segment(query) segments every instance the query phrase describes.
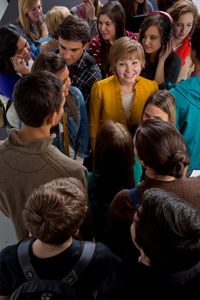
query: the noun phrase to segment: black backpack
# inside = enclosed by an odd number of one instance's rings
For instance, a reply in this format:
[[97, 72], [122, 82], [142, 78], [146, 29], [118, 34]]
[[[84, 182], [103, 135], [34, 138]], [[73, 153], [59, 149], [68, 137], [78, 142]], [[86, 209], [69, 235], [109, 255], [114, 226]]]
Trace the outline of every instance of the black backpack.
[[83, 250], [81, 256], [76, 264], [72, 270], [61, 280], [56, 280], [40, 279], [37, 275], [30, 261], [29, 252], [29, 246], [33, 240], [31, 238], [27, 238], [20, 243], [18, 247], [18, 256], [19, 262], [27, 281], [22, 284], [14, 291], [10, 297], [10, 300], [20, 299], [35, 300], [39, 299], [44, 300], [79, 300], [80, 298], [75, 290], [73, 286], [86, 269], [90, 262], [93, 256], [95, 249], [95, 244], [91, 242], [83, 242]]

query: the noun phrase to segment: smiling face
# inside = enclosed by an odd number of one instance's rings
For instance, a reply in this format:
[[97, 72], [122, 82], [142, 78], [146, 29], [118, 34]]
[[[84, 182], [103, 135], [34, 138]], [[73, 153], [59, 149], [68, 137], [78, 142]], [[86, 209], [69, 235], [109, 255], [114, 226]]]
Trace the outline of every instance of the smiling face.
[[142, 119], [143, 121], [149, 119], [158, 119], [162, 120], [166, 122], [169, 122], [169, 118], [167, 113], [165, 112], [157, 106], [153, 104], [147, 104], [147, 106], [145, 108]]
[[99, 16], [98, 23], [98, 27], [99, 31], [102, 36], [103, 39], [108, 41], [112, 43], [113, 42], [115, 41], [116, 37], [116, 30], [115, 23], [111, 20], [107, 14], [102, 14]]
[[122, 85], [126, 85], [126, 84], [130, 85], [130, 84], [134, 85], [137, 77], [139, 76], [142, 68], [140, 60], [135, 56], [133, 54], [131, 57], [118, 60], [116, 66], [116, 72], [118, 76], [119, 80]]
[[174, 21], [173, 30], [175, 38], [181, 41], [182, 41], [188, 36], [191, 31], [192, 27], [193, 27], [194, 17], [192, 13], [188, 12], [189, 13], [185, 13], [181, 15], [180, 15], [179, 19], [175, 22]]
[[153, 54], [157, 52], [161, 47], [162, 43], [161, 42], [161, 36], [159, 30], [156, 26], [152, 25], [145, 31], [142, 41], [142, 45], [144, 49], [145, 53], [149, 54]]
[[40, 21], [42, 14], [42, 7], [41, 2], [42, 1], [38, 0], [33, 6], [27, 13], [28, 16], [31, 22], [36, 23], [39, 21]]
[[26, 61], [27, 63], [31, 58], [30, 51], [30, 47], [26, 39], [22, 36], [20, 36], [18, 41], [17, 44], [17, 51], [16, 49], [15, 56], [16, 56]]

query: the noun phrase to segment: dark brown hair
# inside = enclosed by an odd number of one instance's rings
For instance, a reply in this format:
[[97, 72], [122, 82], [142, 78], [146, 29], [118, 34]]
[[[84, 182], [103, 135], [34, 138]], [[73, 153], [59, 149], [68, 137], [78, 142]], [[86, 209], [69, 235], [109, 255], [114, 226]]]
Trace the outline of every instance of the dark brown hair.
[[[64, 58], [53, 52], [49, 52], [45, 53], [40, 53], [36, 58], [32, 67], [32, 72], [44, 71], [48, 71], [56, 75], [62, 70], [67, 67]], [[69, 109], [76, 123], [77, 121], [78, 123], [78, 111], [77, 107], [75, 103], [74, 95], [69, 91], [69, 93], [66, 97], [66, 102], [65, 104]]]
[[123, 188], [133, 187], [133, 144], [132, 137], [129, 132], [127, 128], [122, 124], [111, 121], [106, 121], [100, 128], [96, 138], [94, 156], [94, 174], [97, 176], [100, 188], [100, 193], [107, 191], [102, 187], [107, 188], [108, 194], [112, 190], [112, 198], [120, 190]]
[[148, 119], [143, 122], [136, 131], [134, 143], [139, 159], [143, 161], [145, 165], [151, 168], [159, 175], [165, 175], [174, 176], [175, 178], [179, 178], [183, 176], [185, 167], [189, 165], [189, 158], [187, 153], [186, 146], [181, 135], [177, 129], [172, 125], [168, 123], [161, 120], [152, 119]]
[[157, 188], [152, 188], [145, 191], [142, 197], [142, 203], [137, 212], [134, 218], [135, 230], [135, 241], [140, 248], [142, 248], [145, 254], [150, 260], [150, 264], [153, 269], [162, 272], [173, 273], [189, 269], [199, 262], [200, 256], [200, 215], [198, 209], [192, 206], [190, 203], [183, 200], [173, 194]]

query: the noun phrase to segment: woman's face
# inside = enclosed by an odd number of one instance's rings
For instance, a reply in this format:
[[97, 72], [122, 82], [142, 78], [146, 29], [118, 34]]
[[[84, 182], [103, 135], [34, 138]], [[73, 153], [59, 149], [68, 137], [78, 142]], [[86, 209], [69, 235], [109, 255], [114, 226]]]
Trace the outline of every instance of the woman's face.
[[42, 12], [42, 8], [41, 1], [39, 0], [34, 4], [36, 5], [33, 5], [32, 9], [27, 12], [27, 14], [31, 22], [36, 23], [41, 20]]
[[193, 25], [194, 19], [194, 18], [193, 14], [188, 12], [189, 13], [185, 13], [181, 15], [180, 15], [179, 19], [175, 22], [174, 21], [173, 27], [173, 31], [175, 38], [180, 39], [178, 40], [182, 41], [188, 36], [191, 31]]
[[116, 68], [116, 72], [118, 76], [119, 80], [122, 85], [134, 85], [137, 77], [139, 76], [142, 68], [141, 63], [137, 57], [133, 55], [131, 58], [127, 59], [122, 59], [117, 61]]
[[101, 35], [103, 39], [108, 41], [112, 43], [113, 42], [115, 41], [116, 37], [116, 32], [115, 23], [111, 20], [107, 14], [101, 14], [99, 17], [98, 24], [98, 28]]
[[144, 49], [145, 53], [149, 54], [153, 54], [157, 52], [161, 47], [162, 43], [161, 42], [161, 36], [159, 30], [156, 26], [153, 25], [149, 27], [148, 28], [145, 32], [142, 41], [142, 45]]
[[30, 51], [30, 47], [26, 39], [22, 36], [20, 36], [17, 43], [17, 49], [15, 53], [15, 57], [16, 56], [26, 61], [27, 63], [31, 58]]
[[154, 104], [147, 104], [144, 111], [142, 118], [143, 121], [149, 119], [158, 119], [162, 120], [166, 122], [169, 122], [169, 119], [168, 114], [161, 109], [157, 106]]

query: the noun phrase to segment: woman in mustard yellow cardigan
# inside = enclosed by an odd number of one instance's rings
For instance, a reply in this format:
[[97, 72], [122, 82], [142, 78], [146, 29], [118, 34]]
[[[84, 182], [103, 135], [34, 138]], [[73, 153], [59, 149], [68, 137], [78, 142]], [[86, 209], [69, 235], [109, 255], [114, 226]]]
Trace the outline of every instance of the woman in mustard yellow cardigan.
[[158, 86], [155, 81], [149, 80], [140, 76], [140, 73], [145, 64], [144, 53], [143, 49], [140, 43], [128, 37], [122, 37], [115, 41], [110, 50], [110, 64], [114, 75], [102, 80], [96, 82], [92, 87], [90, 105], [90, 128], [91, 148], [94, 149], [96, 135], [102, 123], [108, 120], [112, 120], [123, 124], [128, 127], [135, 127], [135, 125], [139, 124], [144, 105], [149, 96], [154, 92], [158, 90]]

